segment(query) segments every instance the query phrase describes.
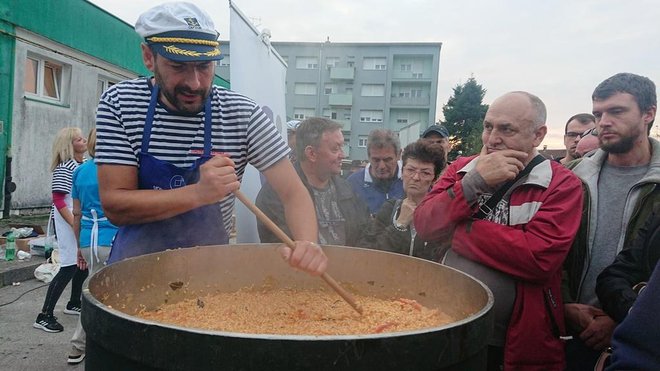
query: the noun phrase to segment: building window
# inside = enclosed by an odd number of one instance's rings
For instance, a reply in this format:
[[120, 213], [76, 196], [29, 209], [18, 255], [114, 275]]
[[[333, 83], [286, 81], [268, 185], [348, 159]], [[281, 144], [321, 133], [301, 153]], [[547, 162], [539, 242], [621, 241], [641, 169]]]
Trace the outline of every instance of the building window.
[[317, 93], [317, 88], [315, 83], [295, 83], [295, 87], [294, 92], [297, 95], [316, 95]]
[[403, 91], [399, 92], [399, 97], [402, 98], [406, 98], [410, 97], [410, 92], [408, 91]]
[[397, 123], [400, 124], [406, 124], [408, 123], [408, 119], [406, 118], [399, 118], [398, 120], [397, 118]]
[[361, 148], [367, 148], [367, 146], [368, 136], [359, 136], [358, 139], [358, 147]]
[[419, 79], [423, 78], [423, 73], [412, 73], [412, 77], [415, 79]]
[[323, 117], [328, 118], [333, 120], [337, 120], [338, 118], [338, 116], [337, 111], [334, 111], [330, 109], [323, 109]]
[[412, 98], [421, 98], [422, 96], [422, 89], [412, 89], [410, 93]]
[[347, 67], [351, 67], [351, 68], [355, 66], [355, 62], [353, 61], [348, 61], [347, 63]]
[[38, 82], [37, 83], [38, 75], [38, 69], [39, 63], [37, 60], [27, 57], [25, 66], [24, 87], [24, 91], [33, 94], [37, 94], [37, 90]]
[[334, 94], [336, 90], [336, 85], [332, 84], [326, 84], [324, 88], [324, 93], [325, 95]]
[[410, 64], [401, 64], [401, 71], [404, 72], [410, 72], [412, 69], [412, 65]]
[[116, 82], [106, 78], [99, 77], [97, 85], [97, 95], [100, 97], [107, 89], [116, 84]]
[[337, 67], [339, 64], [340, 58], [338, 57], [327, 57], [326, 60], [326, 67], [328, 68]]
[[315, 110], [312, 108], [294, 108], [294, 119], [299, 120], [303, 120], [309, 117], [311, 117], [315, 116]]
[[363, 61], [363, 69], [366, 70], [386, 70], [387, 63], [387, 59], [383, 57], [366, 57]]
[[218, 66], [227, 67], [231, 66], [230, 65], [230, 58], [229, 54], [223, 54], [223, 59], [219, 60], [218, 62]]
[[384, 96], [385, 86], [382, 84], [363, 84], [362, 87], [361, 92], [361, 96], [381, 97]]
[[60, 101], [62, 96], [63, 65], [50, 60], [31, 56], [27, 56], [25, 66], [24, 91], [37, 96], [53, 100]]
[[318, 58], [316, 57], [296, 57], [296, 68], [299, 69], [318, 69]]
[[364, 122], [381, 123], [383, 122], [383, 111], [381, 110], [361, 110], [360, 113], [360, 122]]

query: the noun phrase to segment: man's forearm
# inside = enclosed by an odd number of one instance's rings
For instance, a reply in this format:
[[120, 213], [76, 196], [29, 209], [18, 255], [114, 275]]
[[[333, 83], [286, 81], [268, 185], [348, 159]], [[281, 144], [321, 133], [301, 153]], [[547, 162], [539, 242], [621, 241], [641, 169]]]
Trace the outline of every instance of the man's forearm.
[[472, 207], [477, 204], [478, 198], [481, 194], [486, 193], [493, 193], [497, 188], [488, 186], [482, 176], [477, 172], [473, 170], [467, 173], [461, 180], [463, 193], [465, 198], [466, 202]]
[[199, 199], [195, 194], [195, 184], [171, 190], [115, 190], [102, 194], [102, 202], [105, 214], [112, 223], [116, 225], [137, 224], [157, 221], [167, 219], [189, 211], [198, 207], [203, 206]]

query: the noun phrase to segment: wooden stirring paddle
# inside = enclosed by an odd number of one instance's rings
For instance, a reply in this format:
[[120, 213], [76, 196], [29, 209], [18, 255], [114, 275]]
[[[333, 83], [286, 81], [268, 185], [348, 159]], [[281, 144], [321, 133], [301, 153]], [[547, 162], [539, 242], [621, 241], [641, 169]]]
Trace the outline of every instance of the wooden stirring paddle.
[[[240, 190], [237, 190], [233, 192], [237, 198], [249, 209], [254, 213], [257, 218], [263, 223], [284, 243], [293, 250], [295, 247], [294, 241], [280, 228], [265, 214]], [[320, 277], [336, 292], [355, 310], [361, 315], [363, 312], [362, 308], [348, 292], [344, 289], [327, 273], [323, 273]]]

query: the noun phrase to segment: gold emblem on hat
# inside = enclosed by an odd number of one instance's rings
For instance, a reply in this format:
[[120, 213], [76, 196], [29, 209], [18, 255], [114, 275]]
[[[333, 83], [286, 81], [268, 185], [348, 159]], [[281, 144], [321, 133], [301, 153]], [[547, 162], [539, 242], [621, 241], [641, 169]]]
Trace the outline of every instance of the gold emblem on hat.
[[196, 39], [190, 38], [168, 37], [150, 37], [145, 40], [152, 43], [167, 43], [190, 44], [203, 45], [217, 47], [219, 44], [219, 42], [211, 40]]
[[203, 53], [191, 50], [187, 50], [179, 48], [174, 45], [171, 45], [162, 47], [169, 53], [191, 57], [212, 57], [217, 56], [221, 54], [218, 48], [213, 50]]

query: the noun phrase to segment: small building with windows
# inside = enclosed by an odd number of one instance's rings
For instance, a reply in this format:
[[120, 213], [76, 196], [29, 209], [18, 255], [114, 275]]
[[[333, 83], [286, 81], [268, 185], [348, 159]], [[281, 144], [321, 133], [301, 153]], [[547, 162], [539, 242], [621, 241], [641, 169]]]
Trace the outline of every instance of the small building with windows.
[[[26, 213], [51, 206], [51, 173], [49, 168], [53, 141], [57, 132], [63, 127], [72, 126], [80, 127], [85, 137], [95, 124], [95, 114], [100, 95], [116, 82], [151, 73], [143, 65], [140, 48], [141, 39], [132, 26], [86, 0], [3, 0], [0, 4], [0, 139], [0, 175], [5, 185], [2, 200], [4, 213]], [[217, 77], [216, 83], [228, 88], [228, 82]]]

